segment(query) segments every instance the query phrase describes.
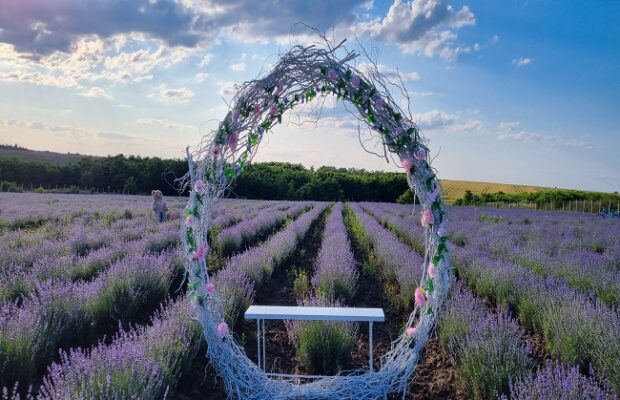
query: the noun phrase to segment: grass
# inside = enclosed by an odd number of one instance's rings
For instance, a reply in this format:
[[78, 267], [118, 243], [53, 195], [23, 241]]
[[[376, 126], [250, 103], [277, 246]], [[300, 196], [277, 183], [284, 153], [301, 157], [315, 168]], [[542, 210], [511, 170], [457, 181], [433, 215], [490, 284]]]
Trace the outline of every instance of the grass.
[[470, 190], [474, 194], [492, 193], [501, 191], [507, 194], [516, 194], [526, 192], [535, 192], [554, 189], [553, 188], [536, 186], [485, 182], [442, 179], [441, 184], [446, 201], [451, 205], [455, 200], [464, 196], [466, 190]]

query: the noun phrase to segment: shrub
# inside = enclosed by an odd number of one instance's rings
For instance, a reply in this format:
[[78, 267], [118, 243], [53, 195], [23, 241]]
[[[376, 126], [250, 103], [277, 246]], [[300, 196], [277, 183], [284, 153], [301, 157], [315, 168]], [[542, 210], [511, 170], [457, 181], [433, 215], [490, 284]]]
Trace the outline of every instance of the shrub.
[[354, 343], [354, 335], [351, 334], [351, 324], [321, 321], [311, 321], [300, 324], [298, 332], [298, 337], [297, 354], [302, 364], [315, 373], [334, 374], [349, 362]]

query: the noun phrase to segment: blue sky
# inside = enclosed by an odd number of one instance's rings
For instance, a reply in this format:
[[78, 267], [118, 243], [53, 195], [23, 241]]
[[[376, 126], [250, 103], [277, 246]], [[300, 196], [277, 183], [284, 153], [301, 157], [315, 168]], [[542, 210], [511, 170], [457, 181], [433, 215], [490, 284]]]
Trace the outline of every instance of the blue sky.
[[[441, 178], [530, 184], [607, 191], [620, 190], [620, 116], [617, 110], [620, 103], [620, 1], [579, 2], [553, 1], [461, 1], [439, 0], [393, 1], [345, 0], [340, 1], [216, 0], [111, 0], [107, 1], [49, 0], [0, 0], [0, 141], [37, 149], [103, 155], [120, 153], [182, 158], [185, 146], [198, 144], [201, 135], [223, 118], [236, 84], [253, 78], [271, 66], [292, 43], [308, 43], [317, 38], [294, 22], [302, 22], [328, 32], [334, 39], [358, 37], [365, 48], [376, 48], [383, 73], [390, 75], [398, 68], [411, 95], [413, 116], [429, 140]], [[297, 126], [286, 122], [272, 132], [255, 159], [299, 162], [309, 166], [331, 165], [396, 170], [396, 166], [364, 152], [358, 143], [356, 120], [337, 103], [327, 102], [320, 123]]]

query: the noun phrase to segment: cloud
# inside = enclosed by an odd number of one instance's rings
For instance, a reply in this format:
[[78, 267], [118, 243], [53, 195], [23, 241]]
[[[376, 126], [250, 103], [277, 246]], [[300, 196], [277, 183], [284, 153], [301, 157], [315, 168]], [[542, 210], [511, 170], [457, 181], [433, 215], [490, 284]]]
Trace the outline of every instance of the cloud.
[[456, 43], [457, 36], [455, 31], [464, 27], [475, 25], [476, 21], [475, 15], [466, 5], [457, 11], [444, 0], [415, 0], [410, 2], [395, 0], [384, 18], [379, 18], [366, 22], [359, 23], [353, 30], [369, 34], [371, 38], [385, 42], [397, 44], [404, 53], [411, 54], [423, 54], [429, 57], [437, 56], [447, 60], [454, 60], [461, 54], [472, 50], [467, 46], [460, 45]]
[[264, 39], [269, 40], [279, 36], [288, 36], [293, 31], [306, 29], [293, 24], [301, 21], [324, 32], [337, 25], [351, 25], [356, 19], [356, 10], [368, 9], [372, 4], [365, 0], [341, 0], [336, 2], [307, 0], [284, 2], [277, 0], [212, 0], [208, 1], [196, 0], [111, 0], [95, 2], [76, 0], [0, 0], [0, 42], [12, 44], [18, 52], [37, 58], [57, 51], [71, 52], [75, 42], [82, 37], [92, 35], [104, 40], [125, 34], [140, 35], [146, 38], [157, 39], [169, 46], [195, 47], [206, 46], [221, 35], [233, 37], [250, 42]]
[[230, 69], [233, 71], [237, 72], [241, 72], [246, 70], [246, 64], [243, 62], [239, 62], [241, 63], [238, 63], [230, 65]]
[[222, 97], [227, 98], [231, 97], [236, 93], [235, 82], [229, 81], [220, 81], [215, 84], [219, 87], [217, 94]]
[[204, 67], [209, 65], [212, 61], [214, 56], [210, 53], [205, 54], [198, 65], [200, 67]]
[[209, 75], [210, 74], [201, 72], [194, 75], [195, 79], [198, 83], [202, 83], [208, 79]]
[[497, 137], [501, 140], [512, 140], [529, 143], [537, 143], [557, 147], [562, 147], [586, 149], [591, 149], [592, 145], [585, 141], [574, 138], [564, 137], [557, 135], [550, 135], [526, 131], [520, 128], [520, 122], [501, 122], [498, 126], [498, 132]]
[[128, 141], [132, 139], [133, 139], [130, 135], [121, 134], [113, 132], [98, 132], [97, 136], [103, 139], [107, 139], [117, 141]]
[[194, 97], [195, 93], [191, 90], [185, 87], [175, 88], [171, 88], [166, 85], [162, 85], [159, 89], [159, 93], [162, 98], [182, 104], [186, 104]]
[[174, 122], [167, 119], [147, 118], [139, 118], [136, 122], [141, 125], [156, 126], [161, 127], [172, 130], [191, 131], [197, 131], [197, 127], [192, 125], [184, 124], [178, 122]]
[[[379, 72], [391, 81], [398, 82], [398, 78], [399, 74], [403, 81], [413, 81], [421, 79], [417, 72], [407, 72], [401, 71], [395, 68], [389, 67], [383, 64], [377, 64], [377, 68]], [[375, 67], [369, 63], [361, 63], [355, 67], [361, 72], [364, 73], [369, 73]]]
[[17, 51], [30, 54], [34, 57], [50, 54], [57, 50], [66, 52], [70, 51], [73, 44], [81, 36], [93, 34], [101, 38], [105, 38], [124, 33], [139, 33], [162, 40], [169, 45], [194, 46], [207, 35], [204, 30], [196, 30], [205, 18], [180, 2], [169, 0], [138, 0], [129, 2], [121, 0], [113, 0], [101, 2], [86, 2], [79, 0], [23, 0], [17, 1], [1, 0], [0, 7], [3, 11], [0, 15], [0, 41], [14, 45]]
[[421, 129], [426, 130], [434, 130], [447, 127], [453, 125], [457, 119], [456, 115], [447, 113], [437, 109], [435, 109], [428, 112], [426, 112], [417, 116], [418, 125]]
[[81, 93], [81, 95], [86, 97], [101, 98], [111, 100], [114, 98], [108, 94], [107, 93], [103, 88], [99, 87], [91, 87], [85, 92]]
[[185, 0], [185, 2], [200, 10], [206, 15], [205, 19], [208, 27], [218, 30], [224, 36], [251, 43], [264, 42], [294, 34], [300, 34], [310, 31], [305, 27], [296, 23], [301, 22], [322, 31], [326, 31], [338, 25], [349, 26], [356, 21], [355, 8], [362, 10], [369, 5], [367, 0], [350, 0], [328, 1], [304, 0], [291, 1], [269, 0], [212, 0], [206, 3], [199, 0]]
[[532, 60], [529, 58], [520, 57], [519, 59], [513, 59], [512, 62], [513, 66], [515, 66], [515, 68], [520, 68], [528, 65], [531, 64]]
[[88, 131], [88, 130], [71, 126], [30, 121], [22, 120], [0, 120], [0, 125], [12, 128], [39, 130], [45, 130], [54, 133], [59, 136], [69, 135], [76, 136], [92, 136], [92, 132]]

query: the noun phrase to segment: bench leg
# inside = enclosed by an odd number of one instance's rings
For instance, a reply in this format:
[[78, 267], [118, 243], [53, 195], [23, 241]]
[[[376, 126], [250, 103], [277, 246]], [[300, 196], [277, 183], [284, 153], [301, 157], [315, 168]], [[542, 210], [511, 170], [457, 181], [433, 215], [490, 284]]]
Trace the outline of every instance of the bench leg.
[[266, 350], [265, 337], [266, 333], [265, 328], [265, 322], [266, 321], [262, 320], [262, 341], [263, 339], [262, 348], [263, 353], [262, 357], [263, 365], [263, 370], [267, 371], [266, 370]]
[[260, 369], [261, 365], [261, 333], [260, 320], [257, 319], [257, 328], [256, 332], [257, 342], [257, 364]]
[[370, 371], [373, 371], [373, 323], [371, 320], [369, 323], [369, 363]]

